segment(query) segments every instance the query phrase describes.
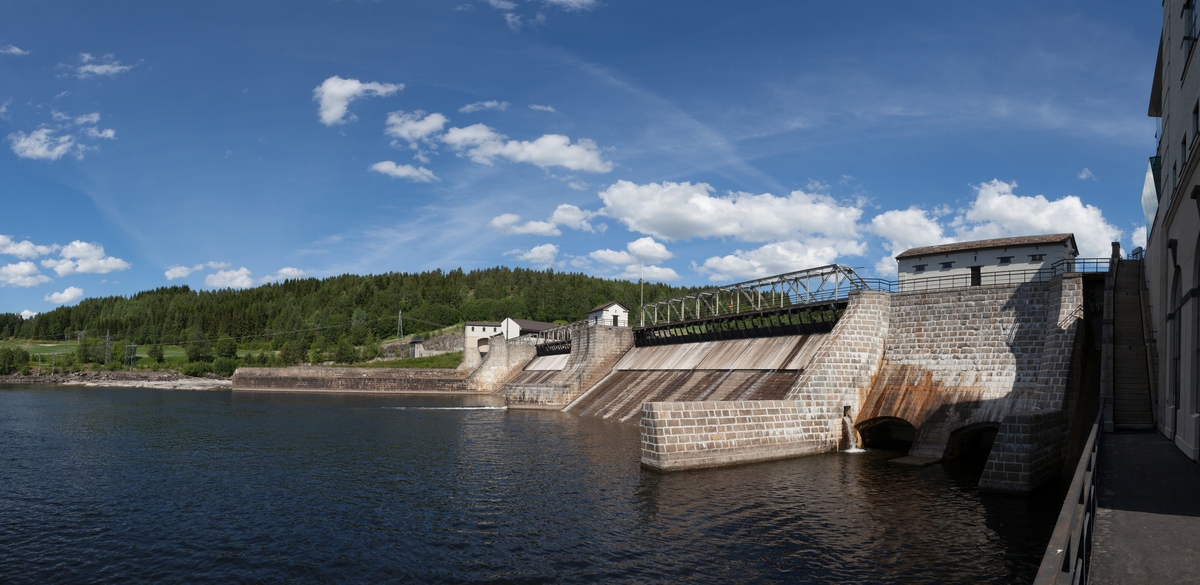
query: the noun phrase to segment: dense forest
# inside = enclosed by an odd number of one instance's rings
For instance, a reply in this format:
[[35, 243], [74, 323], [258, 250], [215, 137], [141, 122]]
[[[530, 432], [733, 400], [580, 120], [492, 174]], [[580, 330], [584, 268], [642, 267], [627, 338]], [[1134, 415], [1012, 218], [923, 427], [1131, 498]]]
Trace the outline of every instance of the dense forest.
[[[579, 274], [498, 267], [480, 270], [369, 275], [345, 275], [321, 279], [298, 279], [241, 290], [195, 291], [186, 286], [165, 287], [125, 297], [92, 298], [24, 320], [18, 314], [0, 314], [0, 338], [55, 340], [104, 337], [109, 334], [139, 345], [176, 344], [233, 338], [242, 346], [277, 349], [290, 341], [333, 344], [343, 341], [356, 345], [396, 334], [398, 313], [403, 311], [405, 334], [428, 332], [464, 321], [497, 321], [507, 317], [569, 322], [586, 318], [587, 311], [603, 302], [619, 301], [635, 313], [639, 306], [639, 284], [627, 281], [605, 279]], [[691, 289], [646, 283], [646, 302], [679, 295]]]

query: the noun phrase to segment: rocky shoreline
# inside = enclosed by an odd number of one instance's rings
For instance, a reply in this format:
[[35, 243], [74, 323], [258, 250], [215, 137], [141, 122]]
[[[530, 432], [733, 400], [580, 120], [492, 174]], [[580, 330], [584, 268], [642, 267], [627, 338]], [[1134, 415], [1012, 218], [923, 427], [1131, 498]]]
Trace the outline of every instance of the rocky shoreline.
[[213, 375], [203, 378], [189, 377], [174, 371], [167, 371], [87, 371], [65, 374], [43, 375], [18, 375], [0, 376], [0, 383], [14, 384], [59, 385], [127, 387], [184, 390], [228, 390], [232, 388], [232, 380]]

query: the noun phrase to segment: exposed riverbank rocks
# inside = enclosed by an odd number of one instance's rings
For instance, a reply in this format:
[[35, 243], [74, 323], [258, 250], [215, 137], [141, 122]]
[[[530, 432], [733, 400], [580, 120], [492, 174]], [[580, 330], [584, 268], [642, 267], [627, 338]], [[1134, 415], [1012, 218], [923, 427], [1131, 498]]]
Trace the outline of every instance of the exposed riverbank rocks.
[[213, 376], [202, 378], [190, 377], [171, 370], [163, 371], [86, 371], [62, 374], [0, 376], [0, 383], [40, 385], [65, 385], [152, 388], [182, 390], [227, 390], [232, 388], [232, 380]]

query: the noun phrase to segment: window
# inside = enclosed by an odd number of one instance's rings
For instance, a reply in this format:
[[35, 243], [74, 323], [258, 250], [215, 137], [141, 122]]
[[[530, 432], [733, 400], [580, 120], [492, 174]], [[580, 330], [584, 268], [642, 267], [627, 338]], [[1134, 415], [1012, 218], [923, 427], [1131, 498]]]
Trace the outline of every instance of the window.
[[1198, 101], [1192, 112], [1192, 126], [1193, 148], [1195, 144], [1197, 136], [1200, 135], [1200, 101]]
[[1044, 258], [1045, 254], [1032, 254], [1029, 256], [1031, 262], [1039, 262], [1044, 260]]
[[473, 332], [475, 331], [475, 327], [473, 325], [471, 328], [472, 333]]
[[914, 272], [923, 272], [926, 270], [927, 266], [926, 264], [919, 264], [913, 266]]
[[941, 268], [944, 269], [951, 269], [954, 263], [953, 261], [949, 261], [947, 262], [941, 262]]
[[1189, 42], [1189, 51], [1194, 47], [1197, 39], [1197, 19], [1196, 0], [1188, 0], [1184, 5], [1182, 15], [1185, 19], [1186, 32], [1184, 40]]
[[998, 257], [999, 263], [1000, 265], [1009, 264], [1012, 262], [1013, 256], [1000, 256], [1002, 257]]

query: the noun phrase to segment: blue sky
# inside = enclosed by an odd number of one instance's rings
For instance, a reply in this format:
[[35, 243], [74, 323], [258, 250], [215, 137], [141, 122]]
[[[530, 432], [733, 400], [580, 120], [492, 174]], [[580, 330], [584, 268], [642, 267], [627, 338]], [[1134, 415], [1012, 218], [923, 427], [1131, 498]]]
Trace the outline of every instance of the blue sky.
[[1085, 256], [1103, 256], [1113, 238], [1130, 248], [1142, 239], [1139, 199], [1148, 157], [1155, 152], [1155, 123], [1145, 115], [1162, 15], [1160, 7], [1126, 2], [885, 3], [544, 0], [321, 2], [21, 2], [0, 0], [0, 202], [0, 312], [40, 312], [87, 297], [121, 295], [175, 283], [200, 288], [243, 287], [289, 277], [510, 265], [694, 285], [741, 280], [837, 261], [883, 277], [895, 270], [890, 257], [908, 247], [984, 237], [1074, 231]]

